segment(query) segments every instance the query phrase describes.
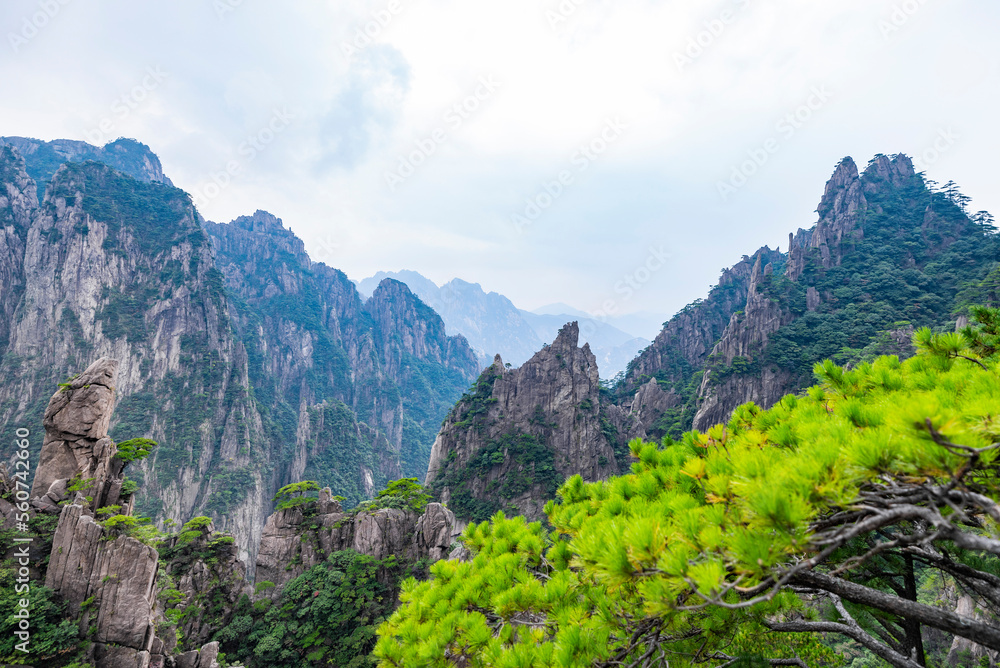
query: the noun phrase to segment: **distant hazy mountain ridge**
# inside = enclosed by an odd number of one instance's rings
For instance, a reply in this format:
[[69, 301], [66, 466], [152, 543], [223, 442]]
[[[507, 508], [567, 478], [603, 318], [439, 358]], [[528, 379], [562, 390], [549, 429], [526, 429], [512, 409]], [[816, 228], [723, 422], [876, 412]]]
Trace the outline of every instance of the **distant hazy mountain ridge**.
[[578, 321], [581, 341], [589, 344], [596, 358], [601, 377], [610, 379], [625, 369], [627, 365], [650, 341], [636, 336], [564, 304], [554, 304], [532, 312], [519, 309], [506, 297], [494, 292], [487, 293], [477, 284], [455, 279], [439, 287], [432, 281], [416, 272], [406, 270], [398, 272], [381, 272], [358, 283], [358, 291], [368, 295], [383, 278], [393, 278], [407, 284], [410, 289], [443, 317], [449, 334], [463, 334], [476, 351], [482, 366], [488, 366], [497, 353], [506, 361], [518, 367], [543, 346], [554, 341], [562, 327], [571, 321]]

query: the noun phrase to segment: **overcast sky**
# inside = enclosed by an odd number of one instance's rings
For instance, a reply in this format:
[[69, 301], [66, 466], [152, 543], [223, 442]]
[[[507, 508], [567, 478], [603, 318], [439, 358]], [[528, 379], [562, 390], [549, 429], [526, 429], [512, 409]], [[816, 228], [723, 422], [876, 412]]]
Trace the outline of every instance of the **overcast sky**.
[[787, 232], [812, 225], [823, 185], [842, 156], [852, 155], [862, 168], [874, 154], [904, 152], [920, 159], [933, 180], [958, 182], [976, 207], [999, 213], [997, 104], [1000, 99], [1000, 4], [994, 0], [676, 1], [608, 0], [340, 0], [336, 2], [5, 0], [0, 5], [0, 135], [82, 139], [99, 145], [123, 135], [145, 142], [159, 155], [173, 183], [194, 194], [203, 216], [222, 223], [260, 208], [276, 214], [304, 240], [311, 255], [359, 280], [380, 270], [415, 269], [441, 284], [456, 276], [504, 294], [525, 309], [559, 301], [593, 312], [652, 310], [668, 315], [705, 293], [722, 269], [763, 245], [787, 247]]

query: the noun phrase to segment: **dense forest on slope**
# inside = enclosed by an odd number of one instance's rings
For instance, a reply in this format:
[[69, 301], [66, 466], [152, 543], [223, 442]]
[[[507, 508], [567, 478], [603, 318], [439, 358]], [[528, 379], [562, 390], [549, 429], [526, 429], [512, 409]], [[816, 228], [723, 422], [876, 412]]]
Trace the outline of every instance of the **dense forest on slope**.
[[[951, 181], [943, 187], [914, 172], [909, 157], [878, 155], [861, 174], [850, 157], [839, 163], [818, 207], [819, 221], [811, 230], [789, 235], [789, 253], [780, 253], [764, 248], [726, 272], [705, 300], [693, 303], [671, 319], [655, 342], [631, 364], [623, 382], [616, 389], [620, 402], [626, 402], [651, 377], [674, 396], [672, 404], [648, 430], [650, 436], [678, 435], [693, 425], [704, 427], [726, 418], [736, 406], [750, 399], [769, 406], [786, 392], [801, 389], [810, 382], [812, 363], [827, 358], [848, 364], [890, 349], [905, 354], [907, 346], [892, 343], [916, 327], [948, 328], [965, 315], [969, 303], [989, 297], [981, 283], [1000, 263], [1000, 243], [990, 214], [967, 212], [968, 200]], [[759, 262], [761, 271], [755, 280], [752, 269]]]

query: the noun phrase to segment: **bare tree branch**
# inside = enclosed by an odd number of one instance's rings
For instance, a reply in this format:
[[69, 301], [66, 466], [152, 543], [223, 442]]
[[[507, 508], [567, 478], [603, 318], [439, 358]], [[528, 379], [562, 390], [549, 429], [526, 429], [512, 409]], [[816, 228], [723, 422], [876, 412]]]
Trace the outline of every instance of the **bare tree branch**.
[[935, 607], [911, 601], [841, 579], [810, 571], [797, 573], [795, 580], [799, 583], [821, 589], [858, 604], [864, 605], [906, 618], [915, 620], [925, 625], [968, 639], [992, 649], [1000, 650], [1000, 628]]
[[918, 663], [885, 644], [877, 640], [862, 629], [846, 609], [838, 596], [832, 595], [832, 600], [843, 621], [842, 623], [828, 622], [796, 621], [775, 623], [764, 622], [771, 630], [778, 632], [811, 633], [838, 633], [854, 640], [868, 649], [881, 658], [897, 668], [922, 668]]

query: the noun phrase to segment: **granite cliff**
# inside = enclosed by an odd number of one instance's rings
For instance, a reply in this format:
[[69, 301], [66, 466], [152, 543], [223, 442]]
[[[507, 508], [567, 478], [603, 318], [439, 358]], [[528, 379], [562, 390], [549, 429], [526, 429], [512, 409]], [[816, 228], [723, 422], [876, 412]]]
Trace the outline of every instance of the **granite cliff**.
[[[84, 659], [98, 668], [218, 668], [221, 631], [241, 622], [233, 616], [250, 599], [280, 599], [287, 584], [337, 554], [351, 553], [394, 564], [428, 563], [446, 557], [452, 549], [458, 527], [453, 514], [438, 503], [422, 504], [420, 511], [396, 498], [373, 503], [345, 512], [327, 487], [317, 499], [274, 513], [266, 522], [257, 567], [257, 581], [268, 585], [255, 591], [232, 535], [217, 532], [209, 517], [194, 518], [170, 536], [162, 534], [133, 512], [134, 487], [125, 484], [125, 470], [131, 460], [109, 435], [120, 364], [103, 357], [53, 394], [44, 414], [45, 435], [30, 496], [34, 527], [44, 527], [46, 515], [54, 520], [52, 533], [39, 528], [33, 538], [46, 553], [36, 555], [35, 587], [43, 583], [59, 608], [38, 608], [38, 614], [61, 615], [76, 634], [60, 638], [66, 659]], [[3, 531], [14, 529], [14, 507], [5, 499], [12, 487], [5, 470], [0, 484]], [[379, 571], [390, 590], [398, 586], [399, 572]], [[3, 558], [12, 559], [13, 552], [5, 544]]]
[[[156, 624], [162, 614], [157, 595], [162, 583], [158, 580], [159, 552], [133, 530], [137, 519], [132, 515], [131, 490], [123, 489], [125, 461], [108, 433], [119, 367], [117, 360], [100, 359], [53, 395], [44, 414], [45, 436], [32, 491], [32, 504], [39, 514], [58, 514], [58, 518], [44, 575], [44, 584], [64, 607], [67, 618], [78, 623], [79, 637], [86, 638], [85, 657], [99, 668], [130, 668], [163, 667], [175, 643], [166, 644], [156, 635], [166, 630]], [[201, 668], [215, 666], [211, 647], [202, 648], [204, 663], [188, 664]], [[243, 564], [230, 564], [234, 572]]]
[[111, 437], [149, 436], [161, 445], [136, 474], [144, 483], [134, 503], [142, 514], [182, 523], [197, 515], [210, 515], [220, 529], [233, 533], [243, 559], [252, 564], [274, 493], [287, 482], [315, 478], [355, 504], [402, 474], [423, 475], [438, 425], [479, 370], [474, 354], [461, 337], [446, 337], [441, 319], [399, 283], [386, 282], [366, 304], [341, 272], [309, 260], [300, 241], [274, 217], [262, 211], [224, 226], [202, 221], [186, 193], [170, 186], [154, 155], [139, 143], [122, 140], [99, 149], [72, 142], [41, 142], [7, 137], [0, 149], [0, 370], [8, 380], [0, 390], [0, 420], [6, 437], [17, 426], [31, 426], [33, 454], [40, 451], [41, 422], [51, 388], [97, 357], [119, 359], [115, 417], [110, 424]]
[[543, 506], [565, 478], [578, 474], [589, 480], [603, 479], [628, 467], [627, 440], [637, 432], [636, 422], [628, 413], [602, 396], [595, 357], [587, 344], [578, 347], [579, 328], [576, 322], [566, 325], [553, 342], [516, 369], [508, 369], [499, 356], [479, 378], [471, 393], [462, 397], [449, 414], [433, 446], [426, 480], [429, 489], [462, 520], [484, 520], [499, 509], [540, 519]]

